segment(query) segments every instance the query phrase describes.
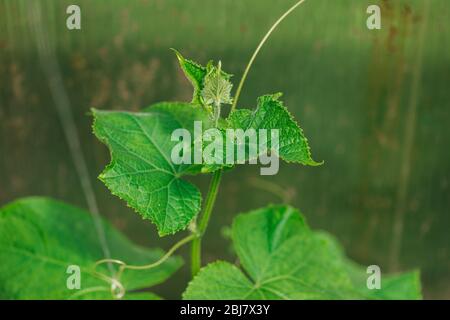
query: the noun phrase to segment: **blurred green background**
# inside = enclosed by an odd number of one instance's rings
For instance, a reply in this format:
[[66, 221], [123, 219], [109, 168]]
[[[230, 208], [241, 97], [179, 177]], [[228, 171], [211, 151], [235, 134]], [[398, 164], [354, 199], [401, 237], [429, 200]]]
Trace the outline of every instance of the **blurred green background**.
[[[278, 175], [261, 177], [257, 166], [243, 166], [225, 175], [210, 226], [204, 240], [204, 260], [234, 259], [223, 230], [237, 213], [285, 200], [303, 211], [313, 228], [328, 230], [342, 242], [349, 256], [364, 265], [378, 264], [383, 272], [421, 268], [425, 298], [450, 298], [450, 2], [446, 0], [413, 1], [391, 0], [307, 0], [276, 31], [258, 57], [250, 73], [241, 98], [241, 106], [254, 107], [258, 95], [282, 91], [285, 103], [304, 129], [316, 160], [326, 160], [321, 168], [282, 164]], [[62, 75], [62, 87], [67, 94], [102, 215], [140, 245], [169, 248], [181, 235], [158, 239], [155, 227], [148, 221], [143, 221], [119, 199], [111, 195], [96, 177], [109, 161], [109, 152], [92, 134], [89, 108], [136, 110], [162, 100], [190, 100], [192, 88], [179, 69], [170, 46], [201, 63], [221, 59], [224, 70], [234, 74], [236, 85], [253, 50], [272, 23], [295, 1], [243, 0], [131, 0], [127, 1], [51, 0], [0, 0], [0, 206], [20, 196], [46, 195], [86, 208], [86, 203], [50, 89], [50, 84], [38, 55], [36, 32], [40, 32], [55, 53], [56, 63]], [[188, 248], [183, 248], [187, 264], [172, 279], [153, 290], [168, 298], [179, 298], [189, 278]], [[366, 7], [377, 3], [382, 9], [382, 30], [368, 30]], [[66, 9], [71, 3], [81, 6], [81, 30], [68, 31]], [[190, 179], [206, 192], [209, 176], [199, 176]], [[42, 14], [38, 22], [31, 17], [34, 9]]]

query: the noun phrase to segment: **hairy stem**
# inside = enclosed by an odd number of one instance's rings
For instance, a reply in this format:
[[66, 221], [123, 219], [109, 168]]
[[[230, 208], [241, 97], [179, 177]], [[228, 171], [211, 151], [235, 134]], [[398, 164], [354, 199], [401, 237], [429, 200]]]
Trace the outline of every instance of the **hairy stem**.
[[211, 181], [210, 186], [206, 200], [205, 208], [198, 225], [197, 236], [192, 242], [191, 261], [191, 271], [193, 278], [197, 273], [201, 266], [201, 238], [206, 230], [208, 225], [217, 195], [222, 175], [222, 170], [220, 170], [215, 172]]
[[[193, 277], [197, 274], [201, 266], [201, 239], [207, 228], [208, 224], [216, 198], [222, 175], [224, 170], [218, 170], [213, 175], [206, 200], [205, 208], [198, 225], [197, 238], [193, 240], [191, 251], [191, 272]], [[244, 84], [246, 80], [248, 73], [254, 61], [260, 50], [272, 33], [283, 20], [293, 11], [306, 0], [300, 0], [286, 11], [271, 27], [259, 43], [247, 65], [239, 84], [232, 104], [231, 111], [235, 110]]]

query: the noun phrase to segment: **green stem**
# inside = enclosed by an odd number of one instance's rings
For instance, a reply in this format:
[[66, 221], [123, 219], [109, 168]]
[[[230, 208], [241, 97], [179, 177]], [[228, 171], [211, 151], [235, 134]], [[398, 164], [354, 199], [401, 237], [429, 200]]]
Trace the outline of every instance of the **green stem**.
[[211, 181], [210, 186], [206, 200], [205, 207], [203, 214], [199, 222], [197, 232], [197, 237], [193, 240], [192, 244], [191, 259], [191, 272], [193, 277], [197, 274], [201, 266], [201, 239], [208, 225], [212, 212], [217, 195], [222, 175], [223, 170], [219, 170], [214, 173]]
[[[201, 266], [201, 239], [207, 227], [217, 195], [218, 190], [223, 172], [223, 170], [219, 170], [214, 173], [210, 186], [206, 200], [205, 209], [198, 225], [197, 236], [192, 242], [191, 257], [191, 272], [193, 277], [197, 274]], [[260, 50], [271, 34], [284, 19], [293, 11], [306, 0], [300, 0], [291, 7], [274, 23], [258, 45], [247, 65], [236, 92], [231, 109], [231, 112], [235, 110], [240, 96], [241, 91], [246, 80], [249, 71], [254, 61]]]

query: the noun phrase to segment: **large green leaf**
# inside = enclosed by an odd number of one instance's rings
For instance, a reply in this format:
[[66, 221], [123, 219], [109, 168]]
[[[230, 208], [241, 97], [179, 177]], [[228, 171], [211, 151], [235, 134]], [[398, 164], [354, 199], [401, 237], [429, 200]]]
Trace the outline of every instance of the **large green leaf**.
[[[110, 284], [99, 279], [93, 271], [93, 264], [104, 257], [91, 216], [85, 211], [52, 199], [35, 197], [18, 200], [2, 208], [0, 214], [0, 299], [111, 299]], [[105, 221], [102, 222], [112, 258], [119, 259], [129, 264], [142, 265], [157, 261], [164, 253], [160, 250], [151, 250], [136, 246]], [[120, 279], [127, 291], [151, 286], [162, 282], [178, 269], [182, 263], [179, 258], [171, 258], [154, 269], [138, 271], [126, 269]], [[81, 289], [67, 289], [66, 282], [69, 276], [66, 272], [69, 265], [78, 265], [81, 271]], [[112, 275], [107, 265], [100, 265], [98, 271], [108, 276]], [[133, 299], [143, 297], [127, 293], [124, 298]], [[147, 294], [147, 298], [158, 298], [153, 294]]]
[[112, 161], [99, 177], [113, 194], [123, 199], [133, 208], [145, 218], [156, 224], [160, 235], [167, 235], [185, 228], [200, 210], [201, 200], [201, 195], [198, 189], [190, 183], [180, 179], [183, 175], [198, 173], [201, 169], [201, 165], [174, 164], [171, 159], [171, 150], [178, 142], [171, 141], [172, 132], [176, 129], [184, 128], [193, 133], [194, 120], [201, 121], [205, 129], [209, 128], [212, 124], [205, 110], [194, 105], [183, 103], [161, 103], [151, 107], [145, 112], [136, 113], [93, 110], [94, 118], [94, 134], [110, 148]]
[[[241, 129], [242, 135], [239, 139], [235, 136], [231, 139], [235, 145], [233, 151], [233, 155], [228, 154], [228, 150], [225, 144], [220, 154], [220, 157], [212, 156], [213, 159], [220, 159], [219, 163], [208, 164], [203, 167], [203, 171], [208, 172], [214, 171], [220, 168], [231, 168], [237, 163], [256, 163], [259, 157], [278, 150], [277, 156], [286, 161], [312, 166], [320, 165], [324, 162], [317, 162], [313, 160], [307, 138], [305, 137], [301, 128], [279, 98], [282, 94], [278, 93], [277, 94], [265, 95], [258, 98], [257, 102], [257, 106], [255, 110], [245, 109], [238, 109], [232, 112], [225, 121], [220, 123], [220, 127], [223, 141], [227, 141], [231, 138], [227, 136], [227, 130], [232, 129]], [[261, 141], [260, 133], [261, 129], [266, 129], [266, 142]], [[274, 141], [271, 130], [278, 129], [278, 139]], [[243, 158], [239, 158], [237, 151], [239, 149], [246, 150]], [[232, 164], [227, 161], [221, 159], [233, 158]], [[255, 134], [252, 140], [250, 137]]]
[[233, 242], [243, 270], [227, 262], [217, 262], [204, 267], [191, 282], [183, 295], [184, 299], [337, 299], [382, 298], [420, 298], [420, 289], [417, 285], [419, 277], [416, 273], [389, 279], [389, 285], [384, 286], [378, 293], [370, 294], [364, 291], [365, 283], [353, 279], [352, 271], [336, 243], [331, 237], [321, 232], [314, 232], [310, 230], [297, 210], [287, 206], [272, 206], [235, 217], [232, 229]]
[[[278, 93], [277, 94], [265, 95], [258, 98], [256, 110], [244, 109], [238, 109], [231, 113], [228, 118], [228, 128], [238, 129], [239, 128], [244, 130], [251, 129], [259, 130], [260, 129], [279, 129], [279, 139], [278, 152], [280, 157], [287, 162], [293, 162], [313, 166], [322, 164], [313, 160], [311, 154], [307, 139], [304, 135], [303, 131], [292, 116], [279, 98], [282, 94]], [[268, 136], [268, 144], [272, 143], [270, 134]], [[266, 152], [266, 150], [259, 150], [260, 152]]]

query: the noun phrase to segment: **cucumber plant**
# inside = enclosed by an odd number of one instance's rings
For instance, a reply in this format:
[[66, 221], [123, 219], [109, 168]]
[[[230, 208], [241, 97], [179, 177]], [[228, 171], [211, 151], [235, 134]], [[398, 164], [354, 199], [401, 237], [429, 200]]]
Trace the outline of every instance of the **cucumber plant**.
[[[367, 275], [365, 269], [346, 258], [340, 245], [329, 234], [311, 230], [298, 210], [286, 204], [272, 205], [236, 216], [230, 230], [234, 249], [239, 260], [239, 266], [221, 260], [204, 266], [201, 262], [201, 242], [210, 221], [223, 173], [233, 169], [234, 163], [173, 163], [171, 152], [178, 142], [172, 140], [172, 132], [181, 128], [195, 136], [194, 123], [200, 121], [205, 129], [216, 129], [225, 136], [228, 130], [278, 130], [277, 156], [287, 162], [316, 167], [322, 163], [313, 160], [308, 142], [302, 130], [280, 99], [281, 93], [268, 94], [258, 98], [255, 110], [238, 108], [240, 94], [251, 66], [260, 49], [278, 24], [303, 1], [299, 1], [274, 24], [258, 46], [248, 65], [233, 97], [231, 75], [222, 70], [222, 64], [210, 62], [205, 66], [185, 58], [176, 50], [175, 53], [181, 68], [194, 88], [191, 102], [161, 102], [137, 112], [107, 111], [92, 109], [94, 134], [110, 149], [111, 161], [99, 177], [111, 192], [122, 199], [141, 216], [155, 224], [160, 237], [188, 230], [186, 236], [165, 253], [160, 250], [142, 248], [133, 244], [106, 222], [102, 221], [105, 238], [110, 248], [110, 258], [102, 259], [102, 250], [87, 212], [48, 198], [29, 198], [18, 200], [2, 208], [0, 214], [0, 298], [105, 299], [159, 299], [151, 292], [137, 293], [135, 289], [147, 288], [164, 281], [182, 265], [181, 259], [173, 255], [176, 250], [187, 244], [191, 244], [191, 268], [192, 278], [183, 294], [184, 299], [417, 299], [421, 297], [419, 275], [416, 271], [394, 276], [383, 276], [381, 290], [369, 290], [366, 285]], [[203, 204], [200, 190], [182, 177], [196, 174], [208, 174], [212, 176], [208, 193]], [[79, 290], [69, 290], [66, 286], [67, 277], [66, 268], [70, 265], [80, 266], [82, 285]], [[275, 141], [269, 138], [263, 153], [274, 147]], [[227, 118], [223, 117], [225, 105], [231, 105]], [[226, 157], [231, 150], [222, 150], [221, 156]], [[200, 148], [205, 149], [209, 146], [203, 141]], [[186, 147], [194, 148], [195, 139]], [[253, 160], [246, 156], [244, 163]]]

